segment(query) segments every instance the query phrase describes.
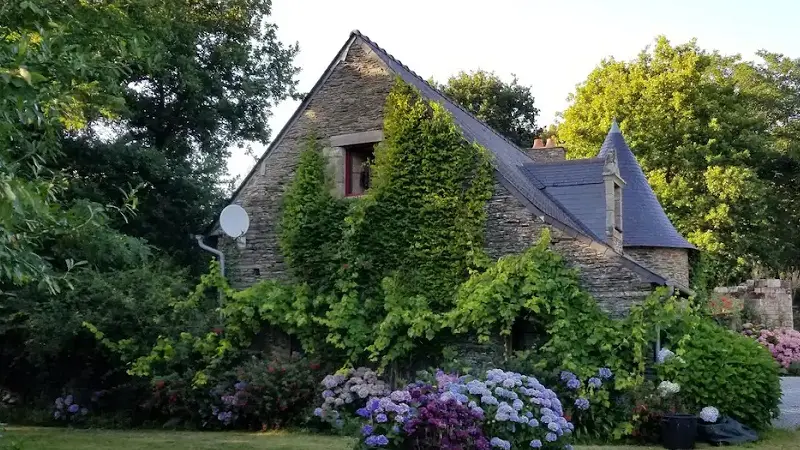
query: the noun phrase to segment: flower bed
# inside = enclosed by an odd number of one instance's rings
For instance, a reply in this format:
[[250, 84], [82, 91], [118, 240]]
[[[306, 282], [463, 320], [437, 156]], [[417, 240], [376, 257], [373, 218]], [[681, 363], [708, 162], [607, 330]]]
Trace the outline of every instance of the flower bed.
[[[326, 377], [325, 386], [331, 392], [323, 399], [323, 405], [314, 412], [317, 416], [337, 426], [352, 418], [360, 422], [360, 448], [425, 449], [482, 449], [539, 448], [547, 450], [572, 449], [569, 441], [574, 427], [565, 417], [561, 402], [555, 392], [545, 387], [534, 377], [496, 369], [486, 371], [485, 377], [453, 376], [438, 372], [436, 377], [428, 377], [400, 390], [362, 397], [358, 390], [365, 391], [364, 383], [353, 382], [352, 372]], [[381, 390], [385, 385], [376, 379], [369, 383], [373, 392]], [[346, 397], [349, 393], [352, 400], [339, 403], [329, 398]], [[359, 405], [352, 417], [347, 412], [353, 403]], [[358, 369], [363, 374], [373, 374], [365, 369]]]

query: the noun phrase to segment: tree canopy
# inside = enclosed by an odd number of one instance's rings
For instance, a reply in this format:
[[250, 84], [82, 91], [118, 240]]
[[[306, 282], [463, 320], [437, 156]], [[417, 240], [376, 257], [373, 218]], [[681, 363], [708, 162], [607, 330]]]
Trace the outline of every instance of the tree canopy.
[[625, 136], [668, 215], [681, 233], [707, 255], [712, 282], [733, 282], [747, 276], [756, 268], [774, 273], [793, 269], [795, 262], [796, 220], [785, 214], [776, 195], [781, 191], [786, 198], [796, 198], [791, 181], [797, 174], [796, 157], [791, 150], [797, 141], [790, 131], [797, 126], [792, 116], [791, 96], [781, 91], [799, 92], [777, 69], [782, 66], [785, 73], [793, 62], [764, 52], [765, 64], [746, 63], [738, 55], [728, 56], [700, 48], [695, 41], [673, 46], [665, 37], [659, 37], [653, 46], [646, 49], [633, 61], [604, 60], [573, 93], [558, 130], [558, 138], [567, 146], [569, 158], [595, 157], [613, 118], [616, 117]]
[[492, 72], [479, 70], [471, 72], [462, 72], [450, 78], [446, 84], [438, 86], [445, 94], [516, 144], [523, 148], [531, 147], [534, 138], [537, 134], [536, 121], [539, 110], [535, 106], [534, 99], [530, 87], [519, 84], [517, 77], [513, 76], [512, 81], [507, 83]]

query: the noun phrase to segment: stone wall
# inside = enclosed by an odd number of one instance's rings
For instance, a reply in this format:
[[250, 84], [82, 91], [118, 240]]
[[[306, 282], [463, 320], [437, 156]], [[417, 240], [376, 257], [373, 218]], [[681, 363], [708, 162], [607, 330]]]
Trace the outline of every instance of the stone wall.
[[755, 321], [767, 327], [772, 328], [782, 327], [793, 328], [794, 324], [793, 317], [792, 290], [791, 282], [787, 280], [773, 279], [759, 279], [757, 280], [749, 280], [745, 283], [738, 286], [714, 288], [715, 293], [726, 295], [743, 300], [745, 308], [755, 315]]
[[[605, 311], [615, 316], [625, 315], [632, 305], [643, 300], [653, 289], [651, 283], [643, 281], [641, 277], [620, 262], [620, 256], [612, 251], [603, 251], [588, 245], [579, 239], [551, 226], [552, 249], [563, 256], [570, 265], [578, 269], [583, 287], [591, 293]], [[500, 183], [495, 182], [493, 197], [489, 200], [486, 236], [487, 253], [494, 258], [513, 253], [520, 253], [535, 243], [547, 225], [530, 211]]]
[[229, 278], [235, 286], [246, 286], [265, 278], [286, 278], [286, 269], [279, 249], [277, 227], [279, 223], [282, 198], [293, 177], [305, 139], [311, 131], [324, 140], [337, 135], [378, 130], [383, 129], [383, 111], [385, 100], [393, 85], [394, 79], [383, 63], [367, 46], [357, 39], [350, 48], [346, 56], [314, 95], [296, 120], [289, 126], [263, 159], [237, 195], [233, 202], [244, 207], [250, 214], [250, 227], [245, 237], [245, 248], [239, 249], [226, 237], [220, 239], [220, 246], [226, 254]]
[[668, 277], [678, 283], [688, 287], [689, 283], [689, 269], [688, 250], [684, 249], [670, 248], [640, 247], [626, 247], [624, 251], [626, 255], [658, 273]]

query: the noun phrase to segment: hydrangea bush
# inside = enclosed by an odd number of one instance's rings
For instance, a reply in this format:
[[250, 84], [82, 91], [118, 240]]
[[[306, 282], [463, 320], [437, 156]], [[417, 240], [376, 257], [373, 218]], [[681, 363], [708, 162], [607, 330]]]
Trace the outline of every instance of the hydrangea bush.
[[368, 399], [384, 397], [390, 393], [389, 387], [384, 381], [379, 379], [376, 372], [368, 368], [362, 367], [355, 369], [346, 369], [325, 377], [322, 382], [324, 389], [322, 393], [323, 404], [314, 410], [314, 415], [338, 428], [343, 427], [345, 419], [352, 416], [355, 411], [365, 405]]
[[765, 346], [771, 353], [773, 357], [784, 369], [788, 369], [794, 362], [800, 362], [800, 332], [787, 328], [779, 328], [774, 330], [761, 330], [757, 338], [758, 342]]
[[54, 404], [53, 418], [58, 421], [65, 422], [71, 424], [76, 424], [84, 421], [89, 412], [88, 408], [80, 406], [72, 394], [68, 394], [55, 399]]
[[575, 373], [565, 370], [559, 371], [558, 382], [555, 386], [560, 397], [564, 402], [565, 415], [575, 426], [576, 435], [580, 437], [599, 439], [618, 438], [628, 432], [629, 424], [628, 418], [621, 414], [621, 409], [617, 403], [621, 400], [621, 396], [614, 387], [614, 375], [610, 368], [605, 367], [597, 370], [581, 380]]
[[[363, 403], [354, 411], [362, 423], [360, 448], [407, 448], [482, 449], [539, 448], [547, 450], [572, 449], [569, 443], [574, 427], [564, 416], [564, 408], [556, 393], [542, 385], [537, 378], [498, 369], [486, 371], [486, 376], [479, 378], [468, 376], [457, 377], [438, 372], [433, 382], [417, 382], [404, 389], [378, 396], [371, 396], [364, 402], [356, 397], [350, 403]], [[337, 402], [328, 400], [332, 397], [329, 393], [315, 413], [325, 420], [343, 420], [342, 414], [336, 408]], [[344, 376], [325, 379], [334, 398], [344, 394], [336, 388], [349, 384]], [[373, 382], [374, 388], [385, 388], [385, 384]], [[348, 402], [341, 402], [338, 406], [347, 406]]]

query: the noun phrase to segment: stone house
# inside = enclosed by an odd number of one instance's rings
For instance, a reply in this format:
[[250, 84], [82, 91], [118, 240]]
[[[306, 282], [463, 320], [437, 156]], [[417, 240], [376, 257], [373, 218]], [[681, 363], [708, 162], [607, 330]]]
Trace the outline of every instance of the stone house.
[[337, 196], [357, 196], [369, 187], [369, 176], [362, 163], [369, 159], [375, 144], [383, 139], [382, 123], [385, 100], [397, 77], [418, 89], [425, 98], [440, 103], [450, 111], [467, 139], [478, 143], [494, 154], [495, 172], [494, 194], [487, 206], [486, 250], [493, 257], [519, 252], [534, 244], [545, 226], [551, 228], [552, 248], [580, 271], [582, 284], [610, 314], [623, 315], [633, 303], [641, 300], [657, 286], [666, 285], [688, 293], [689, 268], [688, 255], [694, 248], [674, 228], [656, 198], [615, 122], [595, 159], [565, 160], [565, 149], [537, 140], [531, 148], [522, 150], [449, 99], [360, 32], [354, 31], [304, 100], [230, 200], [248, 210], [251, 225], [246, 235], [235, 244], [214, 225], [207, 234], [218, 237], [218, 247], [225, 251], [229, 276], [235, 285], [245, 286], [265, 278], [282, 278], [288, 274], [279, 249], [277, 232], [282, 196], [292, 180], [305, 137], [313, 130], [324, 142]]

